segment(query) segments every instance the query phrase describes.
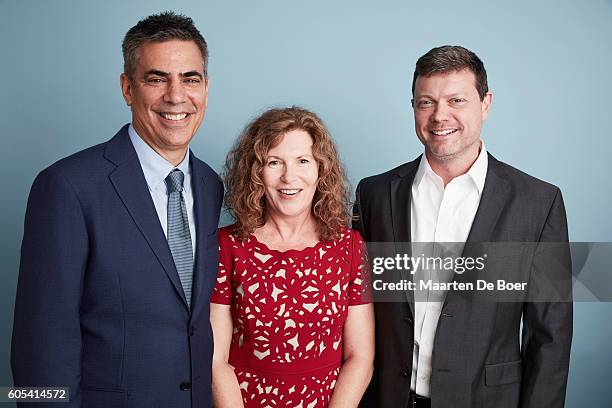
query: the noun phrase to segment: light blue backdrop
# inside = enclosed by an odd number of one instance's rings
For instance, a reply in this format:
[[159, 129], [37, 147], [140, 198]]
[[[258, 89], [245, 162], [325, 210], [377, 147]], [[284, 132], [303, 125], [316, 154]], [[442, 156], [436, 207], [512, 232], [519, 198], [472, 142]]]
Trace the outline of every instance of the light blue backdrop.
[[[2, 209], [0, 311], [0, 386], [11, 383], [9, 364], [10, 335], [24, 211], [29, 187], [37, 172], [63, 156], [110, 138], [131, 116], [121, 97], [118, 79], [122, 68], [120, 45], [124, 33], [143, 16], [170, 8], [192, 16], [209, 43], [211, 84], [208, 114], [191, 148], [218, 171], [233, 140], [249, 119], [269, 106], [300, 104], [317, 112], [325, 119], [337, 142], [353, 185], [362, 177], [378, 173], [414, 158], [422, 150], [414, 134], [410, 97], [411, 79], [415, 60], [432, 47], [444, 44], [460, 44], [475, 51], [484, 60], [494, 97], [492, 112], [482, 134], [489, 150], [500, 159], [559, 186], [564, 193], [572, 241], [612, 241], [612, 191], [609, 177], [612, 140], [609, 129], [612, 83], [612, 4], [611, 0], [571, 1], [566, 0], [497, 2], [491, 1], [258, 1], [132, 1], [23, 1], [1, 0], [0, 5], [1, 81], [0, 116]], [[568, 398], [568, 407], [609, 406], [612, 395], [612, 345], [611, 304], [577, 304]]]

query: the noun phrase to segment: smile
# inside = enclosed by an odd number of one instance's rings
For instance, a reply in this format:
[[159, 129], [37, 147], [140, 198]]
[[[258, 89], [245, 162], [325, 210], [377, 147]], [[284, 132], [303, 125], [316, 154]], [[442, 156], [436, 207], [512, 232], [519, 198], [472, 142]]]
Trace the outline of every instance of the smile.
[[459, 129], [445, 129], [441, 130], [430, 130], [430, 132], [437, 136], [443, 136], [451, 134], [456, 132]]
[[162, 113], [158, 113], [162, 118], [173, 121], [179, 121], [184, 119], [190, 114], [186, 113], [180, 113], [176, 114], [170, 113], [160, 112]]
[[288, 196], [293, 196], [303, 190], [299, 189], [279, 189], [278, 191], [282, 194]]

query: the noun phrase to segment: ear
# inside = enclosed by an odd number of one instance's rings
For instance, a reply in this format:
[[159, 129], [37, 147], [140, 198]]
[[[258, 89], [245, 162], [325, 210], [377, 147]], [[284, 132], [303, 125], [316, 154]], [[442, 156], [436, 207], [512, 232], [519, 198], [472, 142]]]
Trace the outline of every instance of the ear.
[[120, 74], [120, 83], [122, 91], [123, 96], [127, 106], [131, 106], [133, 98], [132, 91], [133, 93], [132, 85], [131, 81], [125, 73]]
[[484, 97], [481, 103], [482, 115], [482, 119], [483, 121], [487, 119], [491, 107], [493, 96], [492, 92], [487, 92]]

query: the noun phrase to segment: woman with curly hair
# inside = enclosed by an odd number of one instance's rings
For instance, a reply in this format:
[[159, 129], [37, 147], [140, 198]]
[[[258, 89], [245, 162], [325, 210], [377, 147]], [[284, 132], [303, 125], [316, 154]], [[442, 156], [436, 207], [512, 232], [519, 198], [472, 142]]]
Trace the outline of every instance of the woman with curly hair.
[[235, 224], [219, 230], [220, 266], [216, 284], [211, 300], [211, 321], [214, 335], [213, 392], [216, 407], [356, 407], [372, 376], [374, 346], [373, 333], [373, 309], [368, 295], [367, 260], [364, 243], [358, 232], [348, 228], [349, 206], [345, 176], [334, 143], [320, 118], [305, 109], [293, 107], [269, 110], [249, 124], [228, 156], [226, 163], [226, 206], [235, 218]]

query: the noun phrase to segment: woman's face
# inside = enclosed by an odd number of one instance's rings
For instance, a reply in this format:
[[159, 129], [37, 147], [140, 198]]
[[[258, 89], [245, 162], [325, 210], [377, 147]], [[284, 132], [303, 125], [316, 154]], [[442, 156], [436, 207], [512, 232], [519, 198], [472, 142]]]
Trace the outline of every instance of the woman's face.
[[313, 139], [305, 130], [292, 130], [282, 136], [279, 144], [269, 150], [267, 159], [262, 174], [265, 192], [267, 216], [290, 218], [302, 216], [311, 213], [313, 198], [316, 191], [318, 180], [318, 165], [312, 154]]

